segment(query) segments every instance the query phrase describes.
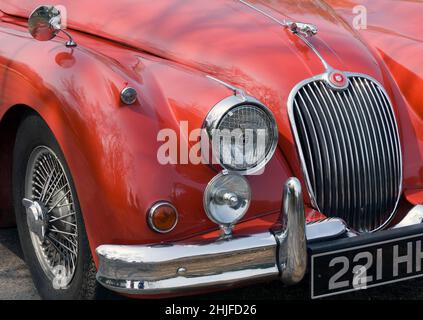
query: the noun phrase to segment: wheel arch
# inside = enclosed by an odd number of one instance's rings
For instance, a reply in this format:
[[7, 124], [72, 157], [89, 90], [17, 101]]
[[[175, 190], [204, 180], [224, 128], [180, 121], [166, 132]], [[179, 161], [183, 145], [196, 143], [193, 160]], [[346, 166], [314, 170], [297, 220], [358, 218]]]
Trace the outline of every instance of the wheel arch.
[[1, 180], [0, 189], [0, 227], [11, 227], [15, 226], [15, 217], [13, 208], [12, 185], [13, 148], [14, 150], [16, 136], [19, 126], [22, 120], [27, 114], [34, 113], [41, 117], [35, 109], [25, 104], [18, 104], [9, 108], [0, 121], [0, 182]]

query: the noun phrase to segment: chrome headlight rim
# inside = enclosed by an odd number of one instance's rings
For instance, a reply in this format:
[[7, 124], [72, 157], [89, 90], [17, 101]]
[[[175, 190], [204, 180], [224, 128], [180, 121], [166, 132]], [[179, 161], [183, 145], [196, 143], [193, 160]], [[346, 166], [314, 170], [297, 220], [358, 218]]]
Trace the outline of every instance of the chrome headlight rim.
[[272, 145], [263, 160], [251, 167], [243, 169], [233, 169], [224, 164], [219, 161], [220, 166], [227, 171], [237, 173], [241, 175], [252, 175], [262, 170], [274, 156], [277, 148], [279, 137], [279, 133], [277, 123], [273, 113], [268, 107], [253, 97], [246, 95], [234, 95], [225, 98], [217, 104], [209, 111], [203, 124], [203, 129], [206, 130], [208, 138], [212, 141], [214, 129], [217, 129], [227, 113], [236, 108], [242, 106], [251, 106], [256, 107], [265, 113], [269, 118], [272, 124], [272, 129], [269, 135], [272, 140]]

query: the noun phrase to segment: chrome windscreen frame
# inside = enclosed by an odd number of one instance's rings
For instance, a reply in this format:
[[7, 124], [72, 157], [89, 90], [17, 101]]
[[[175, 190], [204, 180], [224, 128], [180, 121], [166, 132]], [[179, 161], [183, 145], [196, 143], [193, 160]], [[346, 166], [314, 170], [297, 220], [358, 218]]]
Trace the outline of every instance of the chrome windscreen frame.
[[[307, 168], [304, 154], [301, 146], [301, 142], [298, 133], [298, 129], [295, 122], [294, 113], [294, 100], [299, 90], [307, 84], [317, 81], [328, 81], [328, 75], [334, 70], [330, 67], [325, 73], [306, 79], [300, 82], [293, 88], [288, 97], [287, 106], [288, 114], [291, 128], [291, 132], [294, 138], [296, 150], [299, 158], [304, 179], [311, 202], [311, 204], [315, 209], [324, 214], [317, 204], [316, 197], [313, 190], [309, 174]], [[399, 189], [397, 200], [394, 209], [387, 220], [377, 228], [368, 233], [371, 233], [379, 231], [385, 228], [392, 220], [395, 216], [401, 198], [403, 187], [403, 159], [402, 152], [399, 153], [400, 163]], [[365, 74], [352, 72], [343, 72], [348, 79], [348, 84], [351, 77], [361, 77], [373, 82], [378, 85], [393, 110], [394, 117], [396, 116], [391, 99], [382, 84], [371, 76]], [[400, 151], [402, 151], [402, 148], [397, 119], [394, 120], [396, 133], [399, 138], [398, 140]]]

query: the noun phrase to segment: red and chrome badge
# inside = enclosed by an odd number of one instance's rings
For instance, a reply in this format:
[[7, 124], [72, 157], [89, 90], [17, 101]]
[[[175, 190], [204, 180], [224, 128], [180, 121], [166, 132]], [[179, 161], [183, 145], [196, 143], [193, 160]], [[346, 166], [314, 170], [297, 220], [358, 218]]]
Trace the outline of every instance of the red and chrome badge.
[[332, 71], [328, 76], [328, 81], [331, 86], [336, 89], [345, 89], [348, 85], [348, 81], [347, 76], [343, 73], [339, 71]]

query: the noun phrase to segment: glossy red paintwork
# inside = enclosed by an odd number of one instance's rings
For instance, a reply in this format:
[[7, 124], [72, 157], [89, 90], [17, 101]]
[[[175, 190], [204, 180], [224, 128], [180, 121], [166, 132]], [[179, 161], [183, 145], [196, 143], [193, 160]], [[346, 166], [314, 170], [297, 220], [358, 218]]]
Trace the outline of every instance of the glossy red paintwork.
[[[101, 1], [49, 1], [66, 6], [68, 26], [79, 47], [67, 49], [61, 36], [50, 42], [39, 42], [31, 38], [26, 29], [26, 18], [33, 9], [45, 1], [25, 0], [3, 0], [0, 6], [0, 120], [14, 105], [25, 105], [37, 111], [49, 125], [62, 148], [72, 173], [82, 207], [92, 250], [101, 244], [137, 244], [179, 240], [202, 235], [217, 228], [206, 217], [202, 204], [203, 190], [216, 172], [206, 165], [159, 165], [156, 156], [158, 147], [157, 134], [163, 127], [178, 130], [180, 121], [188, 121], [190, 129], [200, 128], [206, 114], [216, 104], [231, 92], [205, 76], [209, 74], [242, 88], [265, 104], [274, 112], [279, 128], [280, 138], [279, 147], [263, 175], [249, 177], [253, 191], [252, 205], [240, 229], [251, 231], [266, 229], [275, 222], [280, 209], [283, 182], [290, 176], [302, 176], [289, 124], [286, 106], [289, 93], [299, 81], [324, 72], [322, 64], [309, 48], [296, 37], [273, 22], [235, 0], [173, 0]], [[379, 9], [391, 1], [373, 0], [366, 3], [370, 7], [369, 28], [359, 33], [350, 28], [353, 1], [251, 1], [276, 17], [312, 23], [318, 26], [320, 34], [310, 40], [331, 65], [337, 69], [368, 74], [383, 84], [393, 101], [399, 124], [403, 147], [405, 190], [423, 189], [423, 107], [418, 88], [423, 87], [423, 68], [417, 59], [422, 47], [423, 31], [407, 27], [389, 17], [389, 11]], [[176, 229], [168, 235], [157, 235], [146, 226], [146, 211], [156, 200], [168, 200], [175, 204], [180, 213], [180, 221]], [[128, 84], [139, 90], [140, 98], [136, 105], [126, 107], [120, 103], [119, 92]], [[415, 2], [398, 1], [398, 10], [407, 22], [417, 18]], [[7, 182], [0, 195], [7, 203], [10, 192]], [[322, 216], [309, 208], [306, 216], [310, 221]], [[188, 138], [183, 134], [178, 136], [185, 144]], [[422, 195], [413, 202], [423, 202]], [[3, 204], [0, 213], [7, 211]]]

